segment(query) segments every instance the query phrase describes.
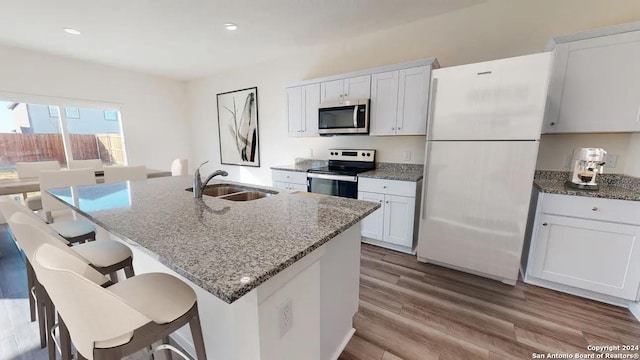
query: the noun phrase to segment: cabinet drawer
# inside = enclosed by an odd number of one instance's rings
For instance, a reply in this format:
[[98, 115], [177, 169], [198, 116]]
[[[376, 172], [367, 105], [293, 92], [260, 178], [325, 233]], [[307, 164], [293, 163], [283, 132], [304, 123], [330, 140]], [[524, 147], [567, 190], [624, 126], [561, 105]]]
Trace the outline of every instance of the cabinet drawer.
[[367, 178], [358, 178], [358, 190], [361, 191], [403, 196], [415, 198], [416, 196], [416, 182], [404, 181], [390, 180]]
[[288, 171], [278, 170], [272, 170], [272, 178], [274, 182], [276, 181], [306, 185], [307, 177], [307, 173], [305, 172]]
[[620, 200], [596, 198], [578, 196], [551, 194], [543, 194], [542, 209], [543, 213], [560, 215], [598, 220], [603, 221], [640, 225], [640, 202]]

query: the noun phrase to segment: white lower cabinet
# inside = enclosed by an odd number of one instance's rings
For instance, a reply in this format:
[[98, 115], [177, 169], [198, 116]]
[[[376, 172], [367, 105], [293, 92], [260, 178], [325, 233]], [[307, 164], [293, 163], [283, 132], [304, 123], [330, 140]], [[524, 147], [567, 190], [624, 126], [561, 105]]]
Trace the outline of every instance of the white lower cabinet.
[[307, 183], [306, 172], [289, 171], [281, 170], [272, 170], [273, 187], [280, 189], [292, 191], [300, 191], [307, 192]]
[[408, 253], [413, 253], [415, 248], [417, 236], [417, 227], [415, 223], [418, 206], [416, 206], [416, 198], [421, 186], [421, 182], [414, 182], [361, 178], [359, 184], [358, 199], [366, 201], [379, 202], [381, 207], [362, 221], [361, 233], [364, 242]]
[[[551, 194], [540, 194], [532, 236], [525, 282], [531, 283], [607, 302], [621, 304], [614, 299], [637, 301], [640, 282], [640, 215], [640, 202], [592, 198]], [[620, 223], [627, 220], [631, 223]]]

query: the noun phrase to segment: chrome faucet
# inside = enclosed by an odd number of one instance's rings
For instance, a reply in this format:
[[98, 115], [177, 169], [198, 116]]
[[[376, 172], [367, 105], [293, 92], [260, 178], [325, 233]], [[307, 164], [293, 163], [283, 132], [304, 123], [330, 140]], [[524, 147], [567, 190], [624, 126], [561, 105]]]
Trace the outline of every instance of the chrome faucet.
[[212, 178], [219, 175], [222, 176], [228, 176], [228, 172], [221, 170], [217, 170], [213, 173], [208, 176], [204, 182], [202, 180], [200, 174], [200, 168], [209, 161], [205, 161], [197, 168], [194, 174], [193, 185], [193, 194], [194, 198], [202, 198], [204, 187], [210, 182]]

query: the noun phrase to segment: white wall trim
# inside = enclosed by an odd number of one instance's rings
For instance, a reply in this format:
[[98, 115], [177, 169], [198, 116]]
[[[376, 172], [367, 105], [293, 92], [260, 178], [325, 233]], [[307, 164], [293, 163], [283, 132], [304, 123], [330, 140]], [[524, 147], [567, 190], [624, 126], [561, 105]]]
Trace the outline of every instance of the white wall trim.
[[61, 97], [43, 95], [37, 94], [23, 93], [4, 90], [0, 89], [0, 98], [4, 100], [26, 103], [45, 105], [54, 105], [76, 107], [82, 107], [103, 108], [120, 110], [123, 104], [88, 99], [84, 99]]

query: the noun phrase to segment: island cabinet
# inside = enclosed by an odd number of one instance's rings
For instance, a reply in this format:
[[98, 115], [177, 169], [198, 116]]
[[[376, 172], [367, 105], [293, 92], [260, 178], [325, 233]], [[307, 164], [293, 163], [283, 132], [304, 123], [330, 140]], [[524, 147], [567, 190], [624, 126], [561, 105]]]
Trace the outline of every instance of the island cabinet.
[[361, 233], [363, 242], [380, 246], [407, 253], [415, 253], [418, 226], [417, 225], [421, 187], [421, 180], [417, 182], [366, 178], [359, 178], [358, 185], [358, 199], [368, 201], [381, 203], [381, 207], [362, 221]]
[[338, 101], [348, 99], [366, 99], [370, 98], [371, 75], [365, 75], [363, 76], [351, 77], [343, 79], [322, 82], [320, 85], [321, 91], [321, 102], [325, 102]]
[[640, 202], [546, 193], [542, 193], [537, 196], [537, 208], [531, 234], [528, 262], [526, 266], [525, 282], [619, 305], [625, 305], [625, 301], [637, 301], [640, 282]]
[[640, 45], [640, 30], [606, 36], [600, 36], [582, 39], [586, 36], [575, 35], [579, 40], [550, 45], [554, 52], [555, 57], [548, 95], [547, 107], [544, 119], [543, 133], [640, 132]]
[[307, 173], [305, 172], [290, 171], [280, 170], [272, 170], [273, 187], [280, 189], [294, 191], [300, 191], [307, 192]]
[[315, 83], [287, 88], [288, 133], [290, 137], [318, 136], [318, 106], [320, 102], [320, 83]]
[[426, 135], [426, 129], [429, 86], [431, 66], [420, 66], [418, 67], [374, 74], [372, 77], [370, 115], [371, 122], [370, 135]]

